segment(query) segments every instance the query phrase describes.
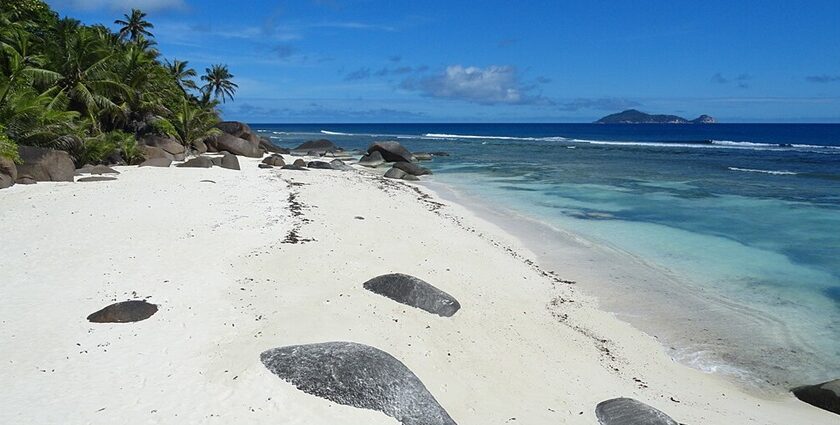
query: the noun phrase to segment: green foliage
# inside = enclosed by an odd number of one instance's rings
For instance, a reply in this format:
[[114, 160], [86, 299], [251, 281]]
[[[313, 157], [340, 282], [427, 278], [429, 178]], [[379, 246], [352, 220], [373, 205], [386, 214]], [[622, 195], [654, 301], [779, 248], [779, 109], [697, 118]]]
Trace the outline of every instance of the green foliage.
[[0, 124], [0, 157], [2, 157], [10, 159], [16, 163], [20, 163], [20, 159], [17, 144], [8, 137], [5, 132], [5, 128]]
[[206, 69], [205, 74], [200, 78], [207, 83], [200, 89], [207, 95], [213, 95], [215, 99], [221, 98], [224, 104], [228, 96], [232, 100], [238, 85], [231, 81], [234, 76], [230, 73], [226, 65], [218, 64]]
[[198, 74], [184, 61], [160, 59], [151, 30], [153, 26], [142, 11], [134, 9], [117, 23], [122, 26], [117, 34], [102, 25], [85, 25], [71, 18], [60, 19], [42, 0], [0, 0], [0, 123], [2, 127], [2, 156], [12, 155], [15, 144], [48, 147], [67, 150], [80, 162], [100, 162], [116, 149], [129, 161], [137, 156], [137, 137], [153, 132], [177, 137], [188, 145], [214, 132], [213, 127], [218, 120], [216, 98], [225, 101], [232, 98], [237, 87], [226, 65], [213, 65], [201, 79], [206, 83], [198, 98], [190, 92], [198, 89], [194, 79]]
[[169, 120], [163, 119], [157, 119], [151, 122], [151, 126], [155, 134], [169, 136], [173, 137], [177, 135], [177, 130]]
[[83, 140], [80, 146], [71, 153], [77, 166], [81, 166], [87, 164], [100, 164], [105, 163], [107, 158], [118, 148], [112, 137], [108, 137], [110, 133], [106, 133], [101, 135]]
[[215, 127], [219, 120], [218, 116], [213, 111], [209, 111], [193, 105], [185, 99], [173, 118], [170, 122], [176, 132], [172, 136], [176, 138], [181, 144], [188, 148], [192, 146], [195, 142], [220, 134], [220, 130]]
[[133, 135], [126, 133], [122, 133], [124, 136], [120, 138], [117, 144], [118, 148], [123, 159], [127, 164], [135, 165], [140, 163], [144, 158], [143, 153], [139, 150], [137, 140]]

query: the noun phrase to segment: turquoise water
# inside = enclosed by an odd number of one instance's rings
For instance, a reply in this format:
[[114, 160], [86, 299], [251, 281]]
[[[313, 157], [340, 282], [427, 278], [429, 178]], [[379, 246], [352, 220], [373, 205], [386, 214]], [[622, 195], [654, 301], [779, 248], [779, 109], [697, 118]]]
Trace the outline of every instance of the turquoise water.
[[373, 140], [397, 139], [414, 151], [447, 151], [452, 155], [427, 164], [436, 172], [434, 179], [497, 210], [526, 217], [551, 228], [567, 230], [662, 271], [662, 279], [628, 272], [620, 285], [594, 288], [597, 295], [611, 300], [605, 304], [644, 329], [661, 336], [675, 358], [704, 370], [726, 373], [746, 382], [786, 387], [840, 378], [840, 125], [757, 125], [661, 126], [411, 124], [407, 125], [254, 125], [281, 146], [293, 146], [305, 139], [327, 137], [348, 149], [363, 148]]

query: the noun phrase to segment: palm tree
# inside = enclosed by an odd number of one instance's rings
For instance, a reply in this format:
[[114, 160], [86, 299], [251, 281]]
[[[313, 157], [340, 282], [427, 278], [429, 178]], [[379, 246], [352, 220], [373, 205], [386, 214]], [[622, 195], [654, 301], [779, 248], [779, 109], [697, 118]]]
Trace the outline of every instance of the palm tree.
[[229, 71], [227, 65], [216, 64], [205, 70], [206, 74], [201, 76], [201, 80], [207, 82], [201, 89], [204, 93], [213, 95], [217, 99], [221, 97], [223, 104], [229, 96], [231, 101], [238, 85], [230, 81], [234, 76]]
[[188, 67], [188, 61], [180, 61], [175, 58], [171, 64], [168, 60], [164, 63], [166, 67], [175, 81], [182, 91], [185, 97], [187, 96], [187, 89], [198, 90], [197, 84], [191, 78], [198, 76], [195, 70]]
[[218, 117], [214, 111], [205, 109], [192, 105], [187, 99], [183, 99], [180, 108], [175, 112], [174, 117], [170, 122], [176, 133], [172, 135], [183, 145], [188, 148], [197, 142], [222, 133], [216, 126], [219, 121]]
[[137, 40], [140, 36], [153, 37], [152, 33], [147, 29], [154, 28], [153, 24], [145, 20], [147, 14], [138, 9], [133, 8], [130, 14], [124, 14], [124, 20], [119, 19], [114, 21], [115, 24], [121, 25], [119, 32], [120, 37], [125, 38], [127, 34], [132, 41]]
[[95, 118], [102, 111], [118, 114], [122, 112], [114, 100], [126, 96], [128, 92], [126, 85], [122, 83], [111, 69], [109, 62], [116, 54], [108, 48], [90, 27], [79, 27], [78, 22], [62, 20], [56, 32], [56, 45], [48, 52], [50, 65], [60, 76], [54, 85], [45, 93], [54, 99], [50, 107], [67, 99], [70, 108], [81, 112], [93, 122], [98, 122]]

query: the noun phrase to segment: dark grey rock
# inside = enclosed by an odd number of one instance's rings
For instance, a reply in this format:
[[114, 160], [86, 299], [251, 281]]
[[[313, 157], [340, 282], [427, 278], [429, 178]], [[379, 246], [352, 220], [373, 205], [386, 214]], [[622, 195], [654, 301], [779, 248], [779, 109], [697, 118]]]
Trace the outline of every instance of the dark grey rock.
[[275, 166], [268, 164], [264, 163], [260, 163], [259, 165], [258, 163], [258, 168], [265, 169], [275, 168], [273, 167]]
[[107, 166], [103, 165], [97, 165], [93, 166], [89, 165], [76, 170], [81, 173], [86, 173], [95, 175], [110, 174], [120, 174], [119, 172]]
[[230, 135], [239, 138], [246, 140], [259, 146], [260, 138], [247, 124], [236, 121], [226, 121], [217, 124], [217, 128]]
[[308, 171], [307, 168], [294, 164], [287, 164], [283, 166], [282, 165], [281, 169], [288, 170], [304, 171]]
[[18, 177], [17, 168], [15, 164], [10, 158], [0, 157], [0, 189], [6, 188], [14, 185], [15, 181]]
[[207, 152], [208, 148], [204, 141], [200, 140], [195, 140], [192, 145], [193, 151], [197, 154], [203, 154]]
[[267, 157], [262, 160], [262, 163], [269, 165], [282, 167], [285, 163], [284, 159], [281, 155], [277, 154], [273, 154], [273, 155]]
[[346, 171], [351, 171], [354, 169], [350, 166], [345, 164], [342, 160], [338, 159], [333, 159], [330, 163], [333, 169], [337, 170]]
[[84, 177], [77, 180], [75, 181], [80, 182], [91, 182], [112, 181], [117, 180], [117, 178], [115, 177], [101, 176], [92, 176], [90, 177]]
[[303, 143], [297, 147], [292, 150], [295, 151], [306, 152], [310, 152], [316, 156], [322, 155], [328, 152], [332, 152], [340, 150], [340, 148], [330, 141], [325, 139], [320, 139], [318, 140], [313, 140], [307, 141]]
[[799, 387], [793, 390], [794, 395], [801, 400], [809, 404], [834, 413], [840, 414], [840, 379], [839, 379], [816, 385]]
[[455, 298], [430, 284], [416, 277], [399, 273], [393, 273], [376, 277], [364, 283], [363, 287], [370, 291], [387, 297], [397, 302], [421, 309], [445, 317], [452, 317], [460, 308], [460, 304]]
[[283, 148], [279, 147], [273, 144], [270, 139], [261, 136], [259, 145], [263, 150], [269, 153], [284, 154], [288, 154], [290, 150]]
[[307, 163], [302, 159], [296, 159], [293, 163], [294, 166], [301, 167], [306, 167]]
[[175, 155], [173, 155], [160, 148], [154, 146], [138, 145], [138, 150], [145, 159], [152, 159], [163, 158], [171, 160], [175, 160]]
[[378, 151], [374, 151], [369, 154], [364, 155], [359, 161], [358, 164], [367, 167], [373, 168], [379, 166], [385, 162], [380, 152]]
[[27, 175], [19, 175], [15, 182], [15, 184], [27, 185], [36, 184], [37, 182], [36, 180], [31, 177]]
[[115, 150], [109, 154], [106, 158], [105, 163], [111, 165], [126, 165], [126, 162], [122, 156], [119, 150]]
[[15, 179], [14, 179], [10, 176], [1, 172], [0, 173], [0, 189], [4, 189], [13, 186], [15, 183]]
[[222, 168], [234, 170], [240, 170], [240, 164], [237, 157], [234, 155], [229, 153], [225, 153], [221, 158], [219, 166]]
[[187, 161], [181, 164], [176, 165], [176, 167], [187, 168], [210, 168], [214, 165], [210, 157], [202, 156], [198, 156]]
[[408, 174], [401, 170], [396, 168], [390, 168], [384, 175], [384, 177], [394, 179], [402, 179], [406, 176], [408, 175]]
[[91, 322], [100, 323], [118, 323], [135, 322], [147, 319], [158, 311], [158, 307], [155, 305], [142, 300], [131, 300], [112, 304], [88, 316], [87, 320]]
[[664, 413], [648, 405], [634, 399], [626, 398], [616, 398], [599, 403], [596, 407], [595, 411], [597, 419], [601, 425], [678, 425], [678, 423]]
[[430, 152], [430, 154], [434, 157], [446, 157], [450, 156], [450, 154], [446, 152], [438, 151], [436, 152]]
[[415, 176], [428, 175], [433, 173], [427, 168], [418, 165], [414, 163], [404, 162], [395, 162], [392, 166], [405, 172], [408, 174]]
[[167, 136], [151, 135], [147, 135], [142, 138], [141, 143], [147, 146], [160, 148], [171, 155], [175, 156], [180, 155], [185, 153], [185, 148], [176, 140]]
[[227, 151], [233, 154], [247, 157], [260, 158], [263, 156], [263, 152], [259, 145], [259, 140], [252, 141], [233, 136], [226, 133], [211, 137], [207, 140], [208, 148], [212, 146], [214, 151]]
[[139, 167], [162, 167], [166, 168], [171, 166], [172, 160], [167, 158], [152, 158], [146, 160], [139, 165]]
[[330, 163], [322, 161], [309, 161], [307, 165], [308, 168], [321, 169], [333, 169], [333, 168]]
[[392, 141], [383, 141], [381, 142], [376, 142], [369, 146], [367, 150], [369, 154], [373, 152], [378, 151], [386, 162], [398, 162], [402, 161], [407, 162], [411, 162], [413, 158], [411, 152], [409, 151], [398, 142]]
[[413, 154], [414, 160], [419, 161], [429, 161], [433, 159], [433, 155], [431, 153], [421, 152], [416, 152], [414, 153]]
[[19, 146], [19, 153], [22, 163], [16, 165], [17, 174], [20, 176], [24, 175], [36, 181], [66, 181], [70, 182], [74, 181], [75, 173], [75, 166], [70, 156], [67, 152], [43, 148], [27, 146]]
[[398, 168], [393, 167], [387, 171], [384, 175], [384, 177], [393, 179], [397, 179], [409, 181], [418, 181], [419, 179], [418, 177], [410, 174]]
[[213, 166], [221, 166], [222, 158], [223, 157], [211, 157], [210, 159]]
[[349, 342], [328, 342], [326, 343], [282, 347], [265, 351], [260, 356], [262, 363], [273, 373], [305, 393], [317, 396], [339, 404], [379, 411], [398, 420], [404, 425], [456, 425], [454, 421], [415, 375], [403, 363], [384, 351], [365, 345]]

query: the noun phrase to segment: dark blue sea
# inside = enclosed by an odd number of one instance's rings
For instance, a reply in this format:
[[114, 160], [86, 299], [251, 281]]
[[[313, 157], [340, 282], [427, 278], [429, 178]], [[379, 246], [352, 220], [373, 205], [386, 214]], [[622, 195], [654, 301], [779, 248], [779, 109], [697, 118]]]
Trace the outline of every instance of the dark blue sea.
[[[432, 179], [484, 204], [577, 236], [663, 272], [667, 279], [636, 278], [630, 272], [622, 286], [615, 287], [611, 298], [625, 301], [608, 303], [625, 317], [637, 318], [643, 329], [664, 338], [674, 357], [702, 370], [734, 375], [737, 379], [783, 387], [840, 378], [840, 124], [603, 125], [589, 124], [326, 124], [308, 125], [254, 124], [254, 128], [286, 148], [314, 138], [327, 138], [347, 149], [362, 149], [375, 140], [397, 140], [413, 151], [444, 151], [450, 154], [425, 164], [436, 172]], [[671, 305], [671, 309], [651, 307], [658, 303]], [[611, 288], [596, 289], [599, 296]], [[633, 301], [643, 295], [647, 303]]]

